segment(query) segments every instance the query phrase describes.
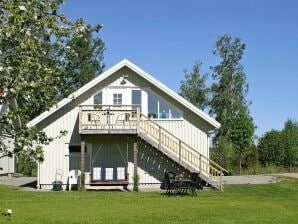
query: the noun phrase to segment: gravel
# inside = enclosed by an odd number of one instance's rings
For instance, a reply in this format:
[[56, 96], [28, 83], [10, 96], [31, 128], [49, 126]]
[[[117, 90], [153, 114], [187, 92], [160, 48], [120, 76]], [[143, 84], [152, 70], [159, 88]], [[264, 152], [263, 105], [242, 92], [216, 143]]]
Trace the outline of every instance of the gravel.
[[18, 187], [22, 187], [24, 191], [25, 190], [29, 191], [32, 190], [36, 190], [37, 180], [37, 178], [35, 177], [14, 177], [0, 176], [0, 184], [7, 185], [15, 186]]
[[275, 183], [281, 180], [280, 178], [276, 176], [266, 175], [244, 175], [242, 176], [224, 176], [223, 179], [224, 183], [227, 184], [264, 184]]

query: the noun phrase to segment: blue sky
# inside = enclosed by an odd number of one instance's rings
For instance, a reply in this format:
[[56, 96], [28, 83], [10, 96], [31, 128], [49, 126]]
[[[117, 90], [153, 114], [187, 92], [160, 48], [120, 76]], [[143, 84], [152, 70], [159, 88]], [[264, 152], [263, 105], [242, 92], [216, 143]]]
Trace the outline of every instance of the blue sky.
[[202, 72], [209, 72], [209, 67], [218, 63], [218, 58], [212, 55], [212, 50], [217, 37], [227, 33], [233, 37], [239, 37], [247, 46], [242, 63], [245, 69], [250, 87], [248, 97], [252, 102], [250, 109], [255, 122], [258, 127], [255, 134], [259, 135], [273, 128], [280, 129], [287, 118], [298, 120], [298, 15], [298, 1], [292, 0], [249, 0], [245, 1], [233, 0], [213, 0], [208, 1], [192, 0], [185, 1], [177, 0], [124, 1], [108, 0], [68, 0], [63, 6], [61, 11], [73, 20], [83, 18], [86, 22], [94, 25], [99, 23], [105, 25], [98, 35], [106, 42], [105, 62], [107, 69], [125, 57], [130, 60], [174, 90], [178, 90], [180, 82], [184, 77], [183, 69], [190, 70], [197, 59], [203, 62]]

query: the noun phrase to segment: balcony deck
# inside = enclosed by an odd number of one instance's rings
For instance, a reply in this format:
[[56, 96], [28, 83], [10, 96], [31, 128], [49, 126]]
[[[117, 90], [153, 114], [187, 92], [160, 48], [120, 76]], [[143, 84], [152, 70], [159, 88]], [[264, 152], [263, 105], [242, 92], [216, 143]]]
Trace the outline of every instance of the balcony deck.
[[138, 127], [140, 115], [140, 110], [138, 105], [81, 105], [79, 114], [79, 133], [82, 134], [137, 134]]

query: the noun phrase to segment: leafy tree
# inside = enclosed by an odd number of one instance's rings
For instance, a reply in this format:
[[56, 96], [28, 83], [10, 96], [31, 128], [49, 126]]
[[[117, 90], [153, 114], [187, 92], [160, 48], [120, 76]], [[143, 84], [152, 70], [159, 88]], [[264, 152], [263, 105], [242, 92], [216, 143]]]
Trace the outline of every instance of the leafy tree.
[[[88, 37], [90, 32], [99, 31], [100, 25], [93, 27], [87, 26], [82, 19], [72, 22], [64, 15], [58, 13], [59, 6], [63, 3], [63, 0], [38, 0], [27, 1], [17, 0], [13, 1], [9, 0], [1, 0], [0, 6], [0, 91], [5, 94], [0, 94], [0, 104], [5, 104], [12, 99], [17, 100], [18, 108], [12, 110], [0, 117], [0, 136], [7, 133], [15, 139], [15, 147], [13, 152], [8, 150], [0, 137], [0, 152], [5, 156], [11, 156], [13, 153], [26, 155], [36, 160], [42, 160], [42, 149], [41, 145], [49, 143], [55, 137], [59, 137], [64, 134], [63, 130], [57, 133], [57, 136], [48, 136], [34, 128], [27, 128], [25, 124], [20, 128], [16, 128], [11, 121], [20, 117], [21, 122], [24, 124], [39, 113], [48, 109], [56, 103], [66, 92], [67, 80], [71, 80], [72, 85], [76, 86], [81, 85], [84, 81], [79, 80], [77, 85], [74, 80], [75, 75], [70, 77], [67, 71], [72, 69], [78, 71], [87, 70], [86, 66], [79, 65], [77, 61], [82, 59], [78, 54], [82, 49], [75, 50], [70, 46], [78, 46], [75, 41], [83, 37]], [[92, 55], [99, 55], [101, 51], [96, 46], [94, 51]], [[91, 61], [102, 59], [95, 56]]]
[[245, 152], [249, 151], [253, 142], [254, 133], [255, 129], [252, 118], [249, 115], [245, 108], [242, 108], [236, 116], [230, 128], [229, 139], [233, 146], [233, 148], [237, 153], [239, 156], [239, 167], [240, 173], [241, 175], [242, 166], [242, 162], [244, 158], [245, 154]]
[[298, 157], [298, 123], [290, 119], [286, 121], [284, 125], [284, 129], [282, 130], [282, 134], [284, 149], [284, 155], [285, 153], [284, 162], [284, 166], [290, 168], [290, 169], [295, 166], [298, 165], [297, 161]]
[[95, 29], [88, 25], [86, 31], [80, 35], [73, 36], [72, 38], [67, 41], [66, 46], [71, 49], [74, 49], [76, 55], [74, 57], [71, 55], [67, 55], [69, 63], [67, 65], [65, 69], [66, 74], [64, 80], [62, 80], [66, 83], [62, 86], [65, 86], [63, 95], [60, 97], [65, 97], [70, 94], [74, 91], [93, 79], [100, 74], [101, 74], [104, 68], [103, 59], [103, 53], [105, 49], [105, 45], [101, 39], [93, 36], [94, 31], [97, 33], [100, 27], [95, 27]]
[[291, 168], [297, 166], [298, 152], [298, 123], [290, 119], [285, 122], [284, 127], [281, 131], [273, 130], [265, 133], [259, 140], [258, 147], [259, 155], [259, 159], [262, 164], [271, 164], [288, 168], [291, 170]]
[[273, 164], [278, 166], [282, 166], [285, 157], [283, 141], [282, 137], [283, 137], [281, 132], [276, 130], [272, 130], [267, 132], [260, 138], [259, 139], [258, 145], [259, 157], [260, 162], [264, 165], [268, 165]]
[[186, 70], [184, 71], [185, 75], [184, 80], [180, 82], [180, 95], [196, 106], [201, 109], [204, 110], [208, 104], [208, 100], [209, 88], [208, 89], [205, 83], [207, 79], [208, 75], [206, 74], [202, 75], [200, 70], [203, 63], [199, 62], [195, 62], [191, 72], [189, 72]]
[[218, 38], [215, 45], [213, 54], [220, 57], [221, 61], [217, 66], [211, 67], [212, 71], [212, 77], [216, 82], [212, 84], [211, 89], [212, 97], [210, 103], [210, 114], [215, 115], [216, 120], [220, 122], [222, 126], [217, 132], [214, 140], [215, 144], [219, 143], [220, 138], [229, 138], [230, 130], [235, 119], [240, 110], [247, 108], [248, 104], [246, 98], [245, 99], [248, 89], [248, 85], [246, 81], [246, 75], [243, 70], [243, 67], [240, 62], [242, 58], [245, 48], [245, 44], [238, 38], [232, 39], [229, 35], [225, 35]]

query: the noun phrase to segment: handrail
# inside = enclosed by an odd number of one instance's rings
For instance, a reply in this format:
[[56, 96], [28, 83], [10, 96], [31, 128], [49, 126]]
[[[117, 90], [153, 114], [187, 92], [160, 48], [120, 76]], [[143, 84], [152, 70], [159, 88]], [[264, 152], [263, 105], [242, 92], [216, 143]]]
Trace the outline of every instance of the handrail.
[[208, 158], [194, 149], [194, 148], [190, 146], [186, 143], [178, 138], [167, 130], [143, 114], [140, 115], [145, 118], [147, 118], [145, 119], [153, 123], [160, 128], [160, 129], [164, 131], [172, 137], [181, 142], [182, 143], [191, 150], [195, 153], [199, 154], [202, 157], [212, 163], [216, 166], [221, 170], [227, 173], [229, 173], [228, 171], [212, 160]]
[[158, 145], [158, 147], [163, 146], [168, 150], [177, 155], [179, 159], [179, 164], [181, 160], [183, 161], [204, 173], [204, 172], [213, 180], [219, 184], [219, 188], [223, 191], [223, 184], [222, 180], [223, 172], [229, 172], [216, 163], [200, 153], [190, 146], [181, 140], [164, 128], [141, 113], [140, 129], [155, 141]]

